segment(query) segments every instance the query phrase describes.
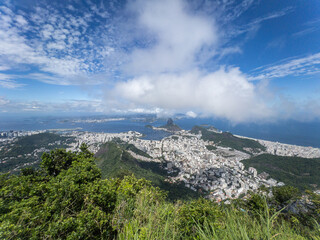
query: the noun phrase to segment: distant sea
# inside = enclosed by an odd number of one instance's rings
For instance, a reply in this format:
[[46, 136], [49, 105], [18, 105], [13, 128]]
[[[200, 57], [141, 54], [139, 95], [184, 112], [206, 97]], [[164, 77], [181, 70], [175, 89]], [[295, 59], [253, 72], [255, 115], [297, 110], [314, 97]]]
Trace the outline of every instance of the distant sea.
[[219, 120], [215, 120], [208, 118], [199, 118], [189, 119], [185, 118], [180, 120], [174, 121], [184, 129], [191, 129], [195, 125], [206, 124], [211, 125], [223, 131], [228, 131], [234, 134], [253, 138], [271, 141], [304, 146], [308, 146], [320, 148], [320, 121], [309, 122], [287, 121], [281, 121], [274, 123], [266, 123], [256, 124], [258, 123], [242, 124], [233, 125], [227, 121]]
[[[241, 124], [233, 125], [226, 121], [209, 118], [178, 118], [173, 121], [182, 128], [189, 131], [195, 125], [208, 125], [213, 126], [223, 131], [228, 131], [234, 134], [254, 138], [278, 142], [304, 146], [320, 147], [320, 122], [308, 122], [286, 121], [265, 124]], [[113, 133], [131, 131], [137, 131], [145, 135], [144, 139], [159, 140], [171, 134], [163, 131], [154, 130], [144, 127], [149, 124], [157, 127], [166, 124], [166, 119], [154, 119], [147, 117], [131, 118], [120, 120], [96, 123], [88, 122], [77, 122], [71, 121], [78, 118], [68, 118], [64, 117], [60, 118], [50, 117], [34, 117], [26, 118], [0, 119], [0, 131], [6, 131], [13, 130], [17, 131], [22, 130], [26, 131], [35, 130], [58, 129], [70, 129], [81, 128], [80, 131], [101, 132]], [[88, 119], [95, 119], [93, 117]]]

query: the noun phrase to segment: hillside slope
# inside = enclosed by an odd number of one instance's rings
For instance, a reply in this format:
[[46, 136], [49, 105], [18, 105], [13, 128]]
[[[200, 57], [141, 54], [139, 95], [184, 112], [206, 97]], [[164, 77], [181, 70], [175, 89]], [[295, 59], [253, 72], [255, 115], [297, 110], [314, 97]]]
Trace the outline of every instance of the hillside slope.
[[194, 126], [190, 132], [197, 135], [200, 131], [202, 135], [202, 139], [206, 141], [212, 141], [217, 145], [224, 147], [229, 147], [240, 151], [249, 153], [247, 149], [251, 149], [251, 151], [256, 152], [264, 151], [266, 148], [257, 141], [249, 139], [241, 138], [235, 136], [228, 132], [224, 132], [220, 133], [213, 131], [211, 131], [204, 127], [198, 126]]
[[[102, 146], [99, 151], [95, 154], [96, 162], [102, 173], [102, 178], [112, 178], [119, 177], [121, 178], [125, 176], [134, 174], [138, 178], [144, 178], [152, 182], [154, 186], [156, 186], [168, 192], [168, 198], [171, 200], [181, 199], [185, 200], [199, 197], [199, 194], [185, 187], [184, 184], [173, 184], [165, 181], [168, 175], [166, 171], [162, 167], [161, 163], [141, 161], [136, 159], [126, 150], [129, 147], [125, 144], [121, 144], [113, 142], [108, 142]], [[134, 149], [134, 147], [130, 146], [130, 150], [134, 152], [140, 152]]]
[[256, 168], [258, 172], [266, 172], [273, 178], [286, 184], [291, 185], [297, 187], [302, 190], [306, 188], [320, 187], [320, 158], [315, 158], [311, 159], [309, 158], [293, 157], [289, 157], [279, 156], [268, 154], [263, 154], [241, 161], [247, 167], [252, 167]]
[[0, 167], [0, 172], [12, 172], [17, 173], [19, 168], [23, 167], [26, 164], [30, 164], [34, 167], [38, 167], [38, 163], [41, 159], [42, 153], [56, 148], [64, 148], [68, 147], [68, 144], [73, 141], [73, 137], [65, 137], [57, 134], [45, 132], [28, 136], [20, 137], [15, 141], [10, 144], [3, 145], [2, 146], [0, 142], [0, 160], [2, 160]]

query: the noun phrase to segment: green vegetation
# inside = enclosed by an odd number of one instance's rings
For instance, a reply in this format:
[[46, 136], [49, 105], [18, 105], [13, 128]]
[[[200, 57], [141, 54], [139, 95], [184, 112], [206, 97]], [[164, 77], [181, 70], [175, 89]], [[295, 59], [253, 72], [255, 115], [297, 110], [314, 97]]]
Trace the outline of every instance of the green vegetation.
[[[23, 137], [17, 139], [17, 141], [10, 145], [4, 145], [0, 153], [0, 159], [6, 161], [0, 165], [0, 172], [6, 172], [14, 170], [15, 168], [24, 164], [35, 162], [40, 160], [41, 156], [45, 149], [49, 150], [54, 149], [58, 147], [63, 148], [67, 147], [66, 143], [73, 141], [73, 139], [69, 137], [64, 137], [57, 134], [49, 133], [42, 133]], [[43, 149], [37, 153], [33, 151], [37, 149]], [[33, 166], [38, 168], [38, 163]]]
[[254, 140], [249, 139], [239, 138], [235, 136], [228, 132], [217, 133], [213, 131], [210, 131], [206, 128], [200, 126], [196, 126], [192, 128], [191, 133], [196, 134], [198, 134], [200, 131], [202, 135], [202, 139], [206, 141], [212, 141], [217, 145], [224, 147], [227, 147], [241, 151], [249, 153], [246, 149], [246, 148], [250, 148], [253, 152], [256, 152], [265, 151], [266, 148], [258, 142]]
[[121, 145], [123, 146], [125, 150], [129, 150], [141, 156], [149, 158], [153, 158], [150, 155], [143, 151], [137, 148], [132, 144], [125, 143]]
[[218, 148], [212, 145], [206, 145], [207, 150], [212, 151], [216, 150]]
[[[169, 199], [173, 200], [181, 198], [186, 199], [196, 198], [199, 197], [199, 194], [185, 187], [184, 184], [172, 184], [164, 180], [168, 177], [167, 170], [164, 170], [161, 164], [156, 162], [150, 162], [140, 161], [132, 157], [126, 150], [128, 149], [128, 144], [120, 144], [113, 142], [108, 142], [101, 147], [99, 151], [95, 155], [97, 159], [96, 161], [98, 166], [101, 170], [102, 178], [115, 178], [117, 177], [122, 178], [125, 176], [134, 174], [138, 178], [144, 178], [152, 182], [155, 186], [159, 187], [164, 190], [168, 191], [168, 195]], [[133, 148], [129, 148], [131, 150]]]
[[[51, 133], [40, 133], [34, 135], [22, 137], [17, 140], [12, 148], [6, 154], [6, 155], [11, 156], [22, 155], [20, 154], [30, 153], [36, 149], [43, 148], [41, 147], [52, 149], [56, 148], [57, 147], [53, 145], [49, 146], [49, 143], [53, 143], [57, 141], [58, 141], [62, 142], [67, 140], [68, 138], [67, 137], [63, 137], [59, 135]], [[65, 147], [63, 144], [61, 147]]]
[[[62, 150], [54, 150], [43, 156], [43, 161], [39, 170], [28, 169], [22, 170], [19, 176], [5, 174], [0, 176], [0, 239], [149, 239], [252, 239], [310, 239], [319, 240], [320, 232], [319, 222], [320, 218], [320, 195], [311, 194], [309, 199], [313, 202], [305, 215], [296, 214], [284, 209], [273, 199], [269, 199], [257, 194], [252, 194], [247, 201], [239, 200], [233, 202], [229, 205], [223, 204], [217, 204], [201, 198], [196, 200], [171, 202], [166, 201], [166, 194], [158, 188], [152, 186], [150, 182], [130, 176], [126, 176], [121, 179], [101, 179], [101, 172], [96, 164], [92, 154], [87, 150], [86, 146], [82, 146], [80, 153], [73, 153]], [[292, 188], [278, 191], [279, 196], [283, 193], [285, 197], [287, 206], [297, 201]]]
[[241, 161], [247, 167], [252, 167], [256, 168], [258, 172], [267, 172], [273, 178], [286, 184], [294, 186], [299, 188], [300, 190], [309, 189], [320, 186], [320, 158], [313, 159], [297, 157], [287, 157], [279, 156], [268, 154], [263, 154]]
[[123, 141], [119, 138], [114, 138], [112, 142], [116, 143], [120, 146], [125, 150], [129, 150], [133, 152], [138, 155], [148, 158], [153, 158], [145, 152], [137, 148], [132, 144], [126, 143], [128, 142]]

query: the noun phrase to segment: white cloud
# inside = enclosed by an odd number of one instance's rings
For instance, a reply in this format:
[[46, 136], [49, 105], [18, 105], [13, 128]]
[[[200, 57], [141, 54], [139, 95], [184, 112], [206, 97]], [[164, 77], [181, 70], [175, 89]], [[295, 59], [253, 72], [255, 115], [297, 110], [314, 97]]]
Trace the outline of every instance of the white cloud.
[[[116, 83], [112, 93], [108, 92], [107, 101], [114, 105], [114, 98], [120, 98], [117, 107], [121, 109], [151, 109], [158, 108], [168, 112], [188, 112], [190, 116], [195, 116], [195, 112], [228, 119], [234, 122], [250, 121], [268, 118], [272, 118], [274, 114], [270, 106], [266, 104], [263, 98], [259, 96], [261, 89], [248, 81], [238, 68], [233, 68], [214, 66], [209, 72], [198, 70], [200, 65], [210, 58], [217, 56], [222, 57], [229, 54], [242, 52], [238, 46], [219, 48], [221, 30], [216, 25], [213, 17], [189, 12], [186, 2], [180, 1], [150, 1], [146, 3], [141, 1], [135, 2], [131, 8], [138, 14], [137, 29], [152, 41], [135, 49], [130, 56], [130, 61], [126, 66], [127, 74], [136, 76], [124, 82]], [[256, 20], [255, 24], [278, 16], [282, 16], [282, 12]], [[242, 9], [233, 15], [241, 14], [245, 9], [244, 5]]]
[[257, 88], [252, 83], [248, 82], [244, 75], [236, 68], [227, 69], [221, 68], [218, 71], [206, 74], [196, 71], [179, 74], [173, 74], [145, 75], [122, 83], [118, 83], [114, 93], [131, 103], [135, 103], [139, 106], [157, 107], [177, 111], [184, 111], [188, 109], [192, 111], [198, 111], [219, 117], [223, 117], [235, 122], [262, 119], [272, 116], [272, 112], [260, 98], [257, 92]]
[[[36, 7], [25, 12], [21, 10], [17, 11], [14, 8], [0, 7], [0, 71], [9, 70], [36, 69], [43, 75], [48, 74], [43, 78], [37, 78], [37, 80], [52, 84], [66, 85], [73, 84], [95, 84], [100, 82], [93, 79], [87, 80], [104, 70], [104, 58], [106, 55], [106, 49], [113, 49], [109, 46], [105, 46], [105, 42], [102, 40], [107, 28], [106, 25], [102, 25], [98, 24], [90, 25], [92, 13], [86, 12], [80, 13], [84, 15], [72, 15], [63, 9], [59, 10], [48, 5], [47, 7]], [[94, 43], [89, 46], [89, 42]], [[110, 50], [108, 54], [113, 53]], [[90, 34], [86, 33], [90, 30]]]
[[273, 12], [267, 15], [261, 16], [254, 19], [250, 21], [246, 24], [238, 25], [231, 25], [225, 32], [225, 36], [228, 40], [232, 40], [233, 38], [238, 37], [245, 34], [247, 35], [246, 38], [250, 38], [255, 35], [255, 34], [258, 30], [263, 22], [273, 19], [282, 17], [286, 15], [291, 12], [292, 12], [293, 8], [288, 7], [279, 11]]
[[[254, 0], [235, 1], [231, 0], [232, 1], [225, 0], [227, 1], [222, 1], [223, 7], [224, 9], [228, 9], [229, 11], [229, 13], [225, 16], [228, 21], [237, 19], [240, 16], [250, 8], [254, 2]], [[237, 4], [236, 6], [234, 5]]]
[[52, 75], [51, 77], [50, 75], [43, 73], [32, 73], [26, 75], [20, 76], [20, 78], [22, 77], [28, 79], [32, 79], [40, 81], [48, 84], [65, 85], [97, 85], [103, 83], [103, 80], [105, 80], [105, 76], [104, 76], [97, 74], [87, 77], [89, 76], [83, 75], [82, 74], [76, 75], [72, 74], [68, 76], [67, 75], [61, 76]]
[[301, 31], [296, 32], [293, 34], [291, 35], [294, 37], [302, 37], [308, 34], [315, 32], [319, 30], [319, 28], [315, 27], [309, 27], [309, 28], [301, 30]]
[[16, 15], [15, 18], [16, 22], [21, 26], [23, 27], [24, 26], [28, 24], [26, 23], [28, 23], [24, 17], [20, 15]]
[[313, 33], [320, 30], [320, 19], [318, 18], [307, 22], [302, 25], [302, 30], [298, 31], [291, 35], [294, 37], [302, 37], [308, 34]]
[[12, 79], [12, 76], [5, 74], [0, 73], [0, 87], [11, 89], [18, 88], [24, 86], [24, 84], [18, 83]]
[[235, 54], [238, 53], [238, 54], [242, 53], [242, 51], [240, 47], [238, 46], [234, 46], [236, 47], [227, 47], [222, 49], [219, 54], [219, 58], [222, 58], [226, 56], [231, 54]]
[[192, 111], [188, 111], [186, 114], [186, 116], [193, 118], [196, 118], [197, 116], [197, 114], [196, 113]]
[[[0, 7], [0, 70], [25, 69], [39, 69], [34, 73], [26, 73], [22, 71], [16, 76], [6, 74], [0, 81], [0, 86], [14, 88], [20, 85], [14, 79], [33, 79], [50, 84], [67, 85], [86, 85], [103, 84], [107, 85], [109, 95], [105, 101], [68, 101], [64, 104], [47, 104], [35, 102], [20, 103], [16, 102], [10, 103], [12, 107], [33, 111], [62, 109], [67, 110], [92, 108], [94, 112], [103, 109], [127, 112], [151, 112], [164, 115], [183, 111], [193, 118], [197, 113], [223, 117], [235, 122], [271, 118], [277, 114], [279, 108], [274, 108], [264, 97], [268, 86], [261, 87], [249, 80], [279, 77], [292, 74], [313, 74], [319, 71], [320, 56], [316, 54], [305, 58], [287, 60], [276, 65], [263, 67], [254, 71], [249, 79], [236, 67], [220, 67], [219, 62], [224, 56], [242, 52], [241, 46], [259, 27], [265, 21], [283, 16], [293, 10], [289, 8], [253, 19], [241, 25], [236, 20], [254, 4], [253, 0], [236, 1], [232, 0], [215, 1], [155, 0], [148, 1], [136, 0], [129, 1], [126, 11], [122, 4], [119, 15], [112, 16], [112, 11], [116, 12], [120, 1], [101, 3], [100, 7], [90, 2], [87, 9], [69, 6], [68, 8], [37, 7], [25, 13], [4, 7]], [[210, 59], [210, 68], [202, 69]], [[237, 45], [232, 41], [237, 37]], [[103, 4], [110, 4], [106, 8]]]
[[51, 36], [54, 30], [53, 26], [49, 24], [46, 24], [43, 26], [43, 30], [41, 32], [42, 34], [44, 39], [49, 39]]
[[320, 53], [316, 53], [305, 57], [296, 58], [292, 58], [288, 59], [276, 64], [272, 65], [263, 66], [256, 69], [252, 71], [251, 75], [250, 80], [261, 80], [266, 79], [279, 78], [287, 76], [311, 75], [320, 73]]
[[7, 105], [10, 101], [4, 97], [2, 96], [0, 96], [0, 106]]
[[130, 57], [131, 61], [127, 66], [128, 73], [135, 73], [152, 72], [152, 73], [169, 71], [184, 70], [193, 67], [202, 50], [215, 44], [217, 40], [217, 32], [214, 20], [186, 12], [186, 4], [180, 0], [173, 1], [169, 0], [163, 1], [156, 1], [152, 0], [147, 2], [143, 1], [139, 1], [135, 3], [132, 8], [139, 14], [138, 21], [139, 26], [145, 31], [153, 36], [154, 40], [151, 46], [138, 48], [133, 51]]
[[62, 50], [66, 48], [66, 44], [63, 42], [52, 42], [48, 44], [47, 47], [47, 48], [51, 49], [55, 49]]
[[67, 8], [71, 11], [75, 11], [76, 10], [72, 5], [68, 5]]
[[10, 16], [13, 16], [14, 15], [13, 11], [9, 8], [5, 6], [0, 6], [0, 10], [6, 14]]
[[10, 69], [10, 67], [6, 65], [0, 65], [0, 71], [5, 71]]
[[102, 112], [103, 108], [101, 101], [97, 100], [67, 100], [63, 103], [59, 102], [50, 102], [28, 101], [24, 101], [10, 100], [0, 95], [0, 112], [10, 112], [14, 113], [29, 112], [60, 112], [58, 113], [65, 112], [84, 112], [82, 113], [91, 112]]

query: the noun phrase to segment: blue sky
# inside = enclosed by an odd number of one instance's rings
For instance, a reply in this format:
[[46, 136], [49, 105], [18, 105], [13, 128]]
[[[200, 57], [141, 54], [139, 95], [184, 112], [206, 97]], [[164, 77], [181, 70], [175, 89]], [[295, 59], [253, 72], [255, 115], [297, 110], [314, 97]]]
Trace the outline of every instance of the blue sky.
[[227, 0], [216, 1], [182, 0], [144, 1], [140, 0], [118, 1], [59, 1], [7, 0], [0, 3], [0, 111], [2, 115], [17, 113], [29, 114], [90, 113], [156, 113], [160, 115], [171, 115], [177, 113], [185, 113], [191, 117], [198, 116], [210, 116], [226, 119], [232, 122], [256, 122], [289, 119], [304, 121], [320, 120], [320, 3], [316, 0], [285, 1], [273, 0], [245, 0], [241, 1]]

